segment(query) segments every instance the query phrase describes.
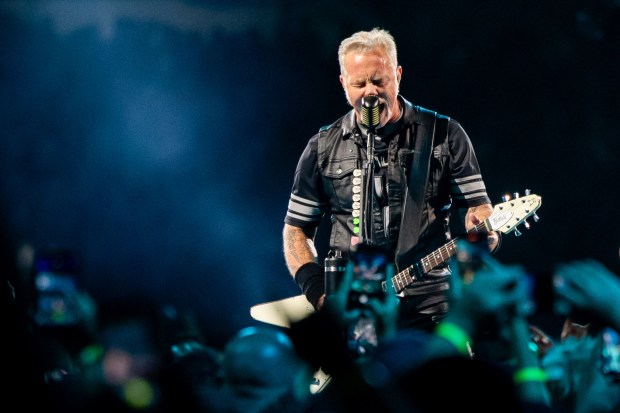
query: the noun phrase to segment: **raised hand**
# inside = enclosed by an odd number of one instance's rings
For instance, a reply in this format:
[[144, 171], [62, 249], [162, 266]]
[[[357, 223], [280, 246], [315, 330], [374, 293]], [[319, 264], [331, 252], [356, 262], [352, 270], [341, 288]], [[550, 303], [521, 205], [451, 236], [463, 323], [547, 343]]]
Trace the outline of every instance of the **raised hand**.
[[[488, 319], [494, 318], [502, 324], [515, 315], [527, 315], [531, 308], [531, 304], [528, 291], [526, 271], [520, 266], [502, 264], [488, 254], [481, 255], [482, 267], [476, 270], [474, 278], [463, 280], [458, 265], [453, 265], [450, 318], [459, 322], [471, 334], [476, 333]], [[463, 249], [467, 248], [464, 241], [460, 241], [458, 248]]]
[[580, 310], [585, 310], [607, 322], [617, 329], [620, 328], [620, 309], [617, 304], [620, 300], [620, 277], [609, 270], [598, 261], [591, 259], [585, 259], [557, 265], [553, 275], [554, 290], [557, 296], [567, 301], [571, 307]]

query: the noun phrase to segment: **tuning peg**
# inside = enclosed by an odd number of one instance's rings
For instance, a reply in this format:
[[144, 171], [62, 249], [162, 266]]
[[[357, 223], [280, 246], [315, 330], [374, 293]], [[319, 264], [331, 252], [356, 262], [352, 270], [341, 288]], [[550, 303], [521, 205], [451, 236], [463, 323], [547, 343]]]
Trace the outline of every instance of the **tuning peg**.
[[520, 236], [523, 234], [517, 229], [519, 228], [515, 228], [514, 230], [515, 236], [519, 237]]
[[529, 195], [531, 194], [531, 190], [529, 189], [525, 189], [525, 195]]
[[510, 195], [506, 194], [502, 195], [502, 200], [503, 202], [507, 202], [511, 199]]
[[528, 230], [529, 230], [531, 226], [530, 225], [528, 221], [526, 219], [523, 223], [524, 227]]
[[532, 216], [532, 217], [536, 223], [537, 222], [538, 222], [540, 218], [539, 217], [535, 212]]
[[516, 193], [513, 193], [513, 198], [516, 199], [520, 197], [518, 196], [520, 196], [518, 192], [514, 192]]

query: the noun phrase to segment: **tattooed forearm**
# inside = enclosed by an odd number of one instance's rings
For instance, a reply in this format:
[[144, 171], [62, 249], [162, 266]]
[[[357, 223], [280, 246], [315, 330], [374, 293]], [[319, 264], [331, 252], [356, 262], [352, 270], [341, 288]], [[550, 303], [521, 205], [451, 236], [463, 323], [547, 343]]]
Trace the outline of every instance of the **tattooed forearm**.
[[291, 275], [294, 276], [298, 269], [304, 264], [317, 261], [317, 253], [314, 244], [313, 239], [308, 236], [302, 229], [285, 224], [283, 231], [283, 243], [284, 255], [287, 267]]

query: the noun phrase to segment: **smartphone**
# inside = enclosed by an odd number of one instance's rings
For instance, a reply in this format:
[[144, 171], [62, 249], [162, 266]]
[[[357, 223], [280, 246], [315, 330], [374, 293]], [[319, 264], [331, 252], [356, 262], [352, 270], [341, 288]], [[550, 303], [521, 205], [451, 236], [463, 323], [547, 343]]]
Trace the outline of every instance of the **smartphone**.
[[602, 350], [601, 354], [602, 358], [602, 370], [603, 374], [610, 376], [616, 381], [620, 381], [620, 335], [617, 331], [610, 327], [605, 327], [602, 332]]
[[83, 317], [80, 308], [79, 295], [82, 288], [80, 257], [74, 252], [67, 249], [43, 249], [36, 252], [32, 272], [32, 278], [34, 285], [34, 322], [41, 327], [56, 327], [71, 326], [79, 323]]
[[489, 252], [488, 241], [488, 233], [483, 231], [469, 231], [457, 244], [456, 259], [460, 276], [465, 283], [471, 282], [475, 274], [483, 265], [483, 256]]
[[[555, 293], [554, 277], [552, 271], [528, 271], [527, 275], [528, 287], [528, 291], [532, 307], [531, 312], [543, 315], [554, 315], [566, 317], [571, 317], [574, 321], [578, 321], [584, 318], [578, 311], [572, 309], [570, 304], [566, 299], [562, 298]], [[589, 318], [585, 316], [586, 321]]]
[[377, 316], [368, 304], [373, 298], [384, 302], [386, 294], [384, 286], [390, 266], [394, 266], [385, 250], [378, 247], [363, 244], [358, 246], [353, 256], [353, 279], [350, 286], [347, 304], [347, 309], [351, 310], [356, 309], [360, 310], [360, 314], [356, 321], [349, 326], [347, 334], [348, 349], [355, 359], [362, 360], [371, 356], [379, 343], [378, 321]]
[[385, 291], [383, 287], [387, 277], [388, 266], [392, 265], [387, 253], [384, 249], [377, 247], [363, 244], [358, 247], [353, 256], [354, 273], [348, 297], [348, 309], [356, 308], [365, 309], [369, 301], [374, 298], [384, 301], [385, 295]]

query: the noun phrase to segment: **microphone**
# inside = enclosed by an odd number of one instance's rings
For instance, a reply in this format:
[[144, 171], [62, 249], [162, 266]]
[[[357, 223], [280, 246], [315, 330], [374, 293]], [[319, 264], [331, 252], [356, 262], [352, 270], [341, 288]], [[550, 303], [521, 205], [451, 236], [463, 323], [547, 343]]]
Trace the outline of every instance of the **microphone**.
[[368, 127], [369, 131], [374, 131], [380, 122], [380, 115], [379, 98], [375, 95], [370, 95], [362, 98], [361, 107], [361, 118], [362, 124]]

